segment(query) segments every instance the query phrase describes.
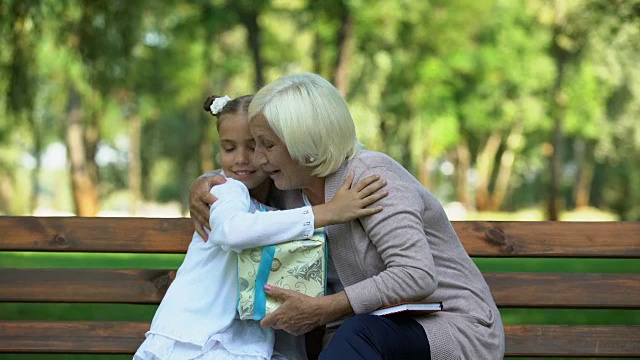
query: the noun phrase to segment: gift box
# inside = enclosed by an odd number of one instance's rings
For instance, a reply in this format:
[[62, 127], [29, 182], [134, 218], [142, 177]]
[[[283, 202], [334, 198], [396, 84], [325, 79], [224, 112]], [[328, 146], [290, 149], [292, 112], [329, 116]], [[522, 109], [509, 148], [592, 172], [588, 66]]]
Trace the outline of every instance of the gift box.
[[309, 239], [294, 240], [270, 246], [246, 249], [238, 254], [239, 291], [237, 310], [242, 320], [260, 320], [266, 315], [278, 308], [281, 302], [268, 296], [264, 290], [264, 284], [271, 284], [283, 288], [296, 291], [309, 296], [322, 296], [326, 294], [327, 263], [327, 249], [325, 232], [323, 228], [315, 230], [313, 236]]

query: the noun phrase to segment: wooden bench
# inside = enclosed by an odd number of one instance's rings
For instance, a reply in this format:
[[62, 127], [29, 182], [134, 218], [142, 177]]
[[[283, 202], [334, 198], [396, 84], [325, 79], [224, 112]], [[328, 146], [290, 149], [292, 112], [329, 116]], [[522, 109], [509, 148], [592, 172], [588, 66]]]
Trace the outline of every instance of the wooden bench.
[[[478, 260], [480, 267], [510, 265], [509, 269], [483, 271], [506, 323], [506, 357], [640, 357], [640, 272], [637, 261], [640, 257], [640, 223], [623, 222], [580, 223], [466, 221], [453, 223], [469, 254]], [[110, 218], [77, 218], [0, 217], [0, 257], [10, 252], [160, 253], [184, 253], [194, 230], [190, 219]], [[8, 268], [2, 265], [0, 258], [0, 303], [73, 303], [80, 307], [80, 303], [135, 304], [158, 304], [175, 274], [175, 269], [55, 268]], [[96, 319], [16, 319], [15, 314], [0, 314], [0, 353], [132, 354], [141, 342], [151, 320], [119, 321]], [[532, 323], [512, 323], [508, 313], [513, 308], [523, 309], [525, 314], [534, 309], [600, 309], [623, 312], [624, 324], [560, 323], [546, 323], [536, 317]], [[568, 260], [567, 269], [589, 259], [616, 259], [603, 262], [622, 261], [622, 272], [553, 272], [521, 270], [528, 267], [537, 267], [540, 261], [527, 258], [550, 258], [559, 260], [543, 260], [542, 264]]]

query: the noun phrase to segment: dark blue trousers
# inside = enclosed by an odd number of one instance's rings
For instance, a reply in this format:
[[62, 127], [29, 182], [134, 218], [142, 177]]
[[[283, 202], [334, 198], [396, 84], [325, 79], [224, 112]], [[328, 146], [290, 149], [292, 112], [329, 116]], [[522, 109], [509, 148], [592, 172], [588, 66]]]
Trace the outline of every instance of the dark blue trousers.
[[340, 326], [326, 348], [320, 354], [319, 360], [338, 360], [343, 359], [354, 360], [358, 359], [373, 360], [378, 359], [391, 360], [395, 359], [402, 360], [418, 360], [430, 359], [430, 348], [427, 336], [422, 326], [412, 318], [401, 315], [384, 316], [366, 315], [357, 315], [348, 320]]

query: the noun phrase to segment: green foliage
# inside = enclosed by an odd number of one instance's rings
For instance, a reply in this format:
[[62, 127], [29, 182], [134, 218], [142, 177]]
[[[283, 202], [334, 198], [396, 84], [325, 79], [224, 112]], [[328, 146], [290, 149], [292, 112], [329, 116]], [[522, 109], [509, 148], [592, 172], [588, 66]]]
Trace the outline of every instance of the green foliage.
[[[355, 0], [238, 1], [220, 0], [164, 1], [104, 1], [6, 0], [0, 6], [0, 38], [5, 46], [0, 49], [0, 146], [12, 149], [20, 158], [25, 152], [36, 158], [51, 144], [65, 142], [70, 110], [76, 93], [87, 124], [95, 123], [99, 146], [117, 150], [124, 160], [100, 166], [100, 190], [103, 200], [129, 190], [131, 158], [141, 158], [142, 193], [147, 201], [184, 201], [192, 179], [217, 161], [217, 140], [212, 118], [201, 109], [202, 100], [211, 94], [236, 96], [253, 93], [259, 81], [268, 82], [290, 72], [313, 71], [334, 80], [340, 55], [349, 57], [346, 95], [362, 142], [371, 149], [387, 152], [420, 177], [444, 202], [460, 200], [465, 192], [473, 199], [464, 205], [472, 210], [477, 192], [507, 192], [501, 208], [516, 209], [540, 205], [545, 199], [553, 105], [559, 99], [563, 105], [564, 154], [563, 196], [568, 207], [574, 203], [576, 177], [590, 167], [596, 170], [587, 186], [591, 205], [618, 211], [624, 219], [640, 219], [635, 206], [640, 192], [632, 184], [639, 177], [640, 133], [636, 125], [640, 112], [639, 27], [639, 0], [618, 1], [466, 0], [405, 0], [388, 2]], [[19, 161], [1, 159], [0, 183], [14, 183]], [[140, 155], [129, 153], [132, 133], [134, 118], [142, 124]], [[561, 57], [566, 63], [560, 99], [551, 98], [558, 73], [555, 65]], [[454, 164], [454, 175], [439, 173], [439, 164]], [[352, 22], [352, 38], [344, 39], [345, 18]], [[500, 189], [499, 179], [507, 174], [507, 189]]]

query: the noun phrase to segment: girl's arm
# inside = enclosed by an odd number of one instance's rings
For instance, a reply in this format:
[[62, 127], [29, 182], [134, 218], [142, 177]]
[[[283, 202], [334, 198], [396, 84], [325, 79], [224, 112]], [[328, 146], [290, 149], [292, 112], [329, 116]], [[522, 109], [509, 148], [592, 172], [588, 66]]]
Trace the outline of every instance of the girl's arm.
[[379, 190], [386, 186], [386, 180], [380, 180], [379, 175], [373, 175], [365, 178], [352, 187], [354, 177], [354, 173], [350, 172], [334, 197], [328, 202], [324, 204], [316, 205], [312, 207], [315, 218], [315, 228], [331, 225], [348, 222], [355, 219], [372, 215], [382, 211], [382, 206], [368, 208], [368, 206], [387, 196], [388, 192]]
[[226, 183], [212, 187], [211, 192], [217, 199], [211, 206], [209, 220], [211, 231], [208, 242], [219, 245], [225, 250], [239, 252], [247, 248], [271, 245], [297, 238], [309, 238], [313, 233], [313, 226], [314, 220], [311, 207], [304, 207], [285, 212], [279, 211], [249, 213], [251, 201], [249, 193], [245, 185], [234, 179], [228, 178]]
[[291, 240], [311, 237], [315, 228], [352, 220], [359, 217], [371, 215], [381, 211], [382, 207], [366, 208], [386, 195], [385, 191], [378, 191], [387, 184], [376, 176], [372, 176], [351, 187], [352, 175], [350, 175], [341, 187], [335, 197], [328, 203], [312, 207], [308, 206], [289, 210], [249, 213], [251, 199], [247, 188], [238, 181], [229, 178], [226, 184], [214, 186], [211, 192], [218, 200], [210, 207], [210, 225], [212, 230], [208, 240], [213, 244], [221, 245], [224, 249], [238, 252], [244, 249], [253, 247], [271, 245]]

